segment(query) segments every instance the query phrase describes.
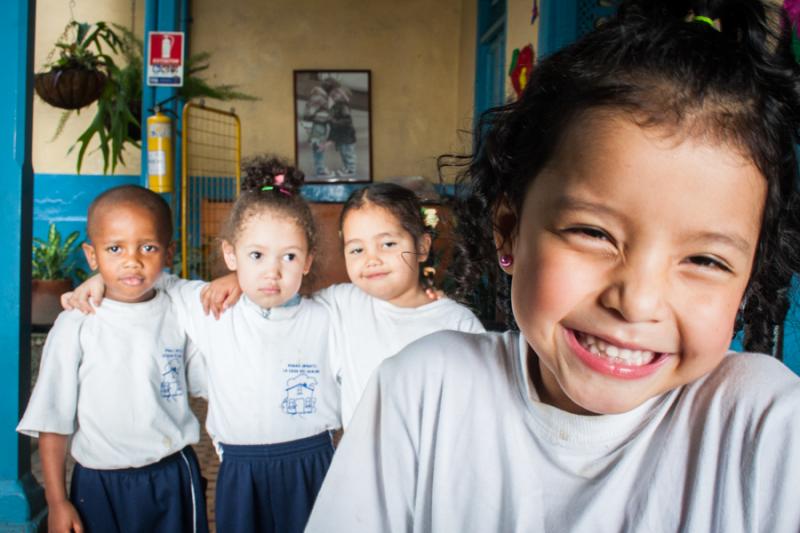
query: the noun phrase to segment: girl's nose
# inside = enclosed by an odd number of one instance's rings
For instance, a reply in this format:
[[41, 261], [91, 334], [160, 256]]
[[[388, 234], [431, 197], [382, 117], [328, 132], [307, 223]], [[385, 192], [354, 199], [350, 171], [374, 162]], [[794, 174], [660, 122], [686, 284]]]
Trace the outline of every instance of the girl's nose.
[[611, 272], [608, 284], [601, 294], [600, 299], [601, 305], [616, 314], [627, 322], [658, 322], [665, 318], [667, 307], [666, 299], [668, 288], [667, 274], [664, 268], [654, 263], [641, 260], [621, 264]]
[[265, 270], [263, 272], [263, 276], [268, 279], [278, 279], [280, 276], [280, 261], [268, 261], [265, 266]]
[[366, 254], [366, 262], [367, 266], [375, 266], [380, 264], [381, 262], [379, 257], [378, 254], [372, 251], [367, 251]]

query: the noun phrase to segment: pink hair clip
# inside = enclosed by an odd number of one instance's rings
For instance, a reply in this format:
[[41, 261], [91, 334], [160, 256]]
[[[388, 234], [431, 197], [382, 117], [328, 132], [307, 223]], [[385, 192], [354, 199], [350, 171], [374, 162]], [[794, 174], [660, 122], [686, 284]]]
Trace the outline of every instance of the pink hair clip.
[[287, 196], [291, 196], [292, 195], [290, 191], [282, 187], [280, 187], [279, 186], [278, 191]]
[[279, 174], [274, 177], [274, 184], [278, 186], [282, 185], [284, 181], [285, 177], [285, 175], [283, 174]]

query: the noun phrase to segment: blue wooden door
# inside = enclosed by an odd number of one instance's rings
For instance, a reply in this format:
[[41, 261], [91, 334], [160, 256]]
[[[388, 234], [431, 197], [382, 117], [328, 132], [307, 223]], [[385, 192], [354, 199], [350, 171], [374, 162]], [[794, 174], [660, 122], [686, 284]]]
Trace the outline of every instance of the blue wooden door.
[[483, 111], [503, 103], [505, 87], [505, 50], [506, 28], [506, 0], [478, 0], [478, 13], [474, 115], [476, 120]]

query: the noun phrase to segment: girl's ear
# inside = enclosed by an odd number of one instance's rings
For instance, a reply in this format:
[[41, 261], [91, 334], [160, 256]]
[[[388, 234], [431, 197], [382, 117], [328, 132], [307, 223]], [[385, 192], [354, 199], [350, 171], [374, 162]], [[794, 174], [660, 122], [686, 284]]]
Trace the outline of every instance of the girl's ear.
[[223, 258], [229, 270], [233, 271], [237, 271], [237, 264], [234, 246], [227, 241], [223, 239], [222, 246]]
[[[493, 218], [493, 234], [499, 262], [499, 258], [503, 256], [513, 257], [514, 239], [518, 222], [518, 218], [516, 213], [505, 197], [498, 202]], [[501, 268], [508, 274], [513, 274], [513, 262], [506, 267], [501, 264]]]
[[84, 241], [81, 246], [89, 266], [92, 271], [97, 271], [98, 267], [96, 256], [96, 252], [94, 246]]
[[432, 238], [430, 234], [424, 233], [418, 240], [418, 262], [421, 263], [427, 261], [432, 243]]
[[309, 253], [306, 258], [306, 259], [303, 270], [303, 275], [309, 274], [308, 273], [313, 263], [314, 258], [313, 254]]

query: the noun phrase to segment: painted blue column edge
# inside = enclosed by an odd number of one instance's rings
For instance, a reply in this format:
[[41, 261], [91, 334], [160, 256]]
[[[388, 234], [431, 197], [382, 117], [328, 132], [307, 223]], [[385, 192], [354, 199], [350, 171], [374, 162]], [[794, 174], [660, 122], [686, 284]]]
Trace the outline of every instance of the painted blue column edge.
[[0, 116], [5, 126], [0, 132], [0, 206], [0, 238], [9, 245], [0, 266], [0, 275], [4, 281], [0, 286], [0, 397], [0, 419], [2, 426], [0, 437], [0, 531], [38, 531], [46, 515], [43, 491], [30, 473], [30, 440], [17, 434], [15, 428], [27, 401], [30, 381], [30, 331], [31, 243], [33, 175], [31, 161], [33, 59], [35, 28], [35, 0], [12, 0], [4, 4], [4, 16], [0, 21], [0, 45], [5, 52], [0, 59], [5, 75], [4, 83], [0, 85]]

